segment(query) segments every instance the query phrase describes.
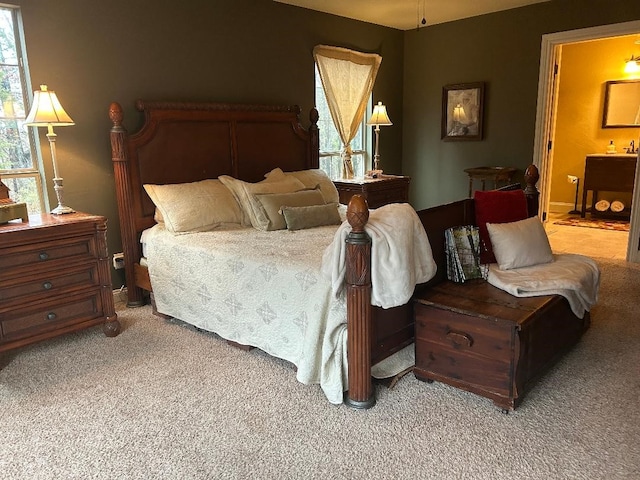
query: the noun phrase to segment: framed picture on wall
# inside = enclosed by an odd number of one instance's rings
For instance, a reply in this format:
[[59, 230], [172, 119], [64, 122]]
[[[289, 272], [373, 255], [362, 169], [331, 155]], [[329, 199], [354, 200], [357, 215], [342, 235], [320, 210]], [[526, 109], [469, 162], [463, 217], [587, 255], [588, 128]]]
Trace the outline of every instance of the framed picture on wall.
[[442, 103], [442, 115], [441, 138], [445, 141], [460, 141], [481, 140], [483, 134], [482, 125], [484, 102], [484, 81], [471, 83], [447, 85], [443, 86]]

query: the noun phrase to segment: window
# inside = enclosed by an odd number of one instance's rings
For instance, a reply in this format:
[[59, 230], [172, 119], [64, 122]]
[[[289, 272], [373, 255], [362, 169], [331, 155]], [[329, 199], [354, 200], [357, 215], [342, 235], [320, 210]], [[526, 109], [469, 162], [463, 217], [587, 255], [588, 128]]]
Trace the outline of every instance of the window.
[[[331, 117], [317, 67], [315, 67], [315, 101], [319, 116], [318, 126], [320, 133], [320, 168], [328, 174], [331, 179], [338, 179], [342, 177], [342, 160], [341, 156], [342, 142]], [[359, 131], [352, 141], [352, 160], [355, 177], [363, 177], [366, 171], [371, 169], [370, 155], [366, 148], [370, 143], [371, 127], [366, 125], [366, 119], [370, 117], [372, 99], [369, 99], [369, 103]]]
[[29, 90], [28, 80], [25, 71], [25, 58], [20, 29], [19, 11], [16, 7], [0, 6], [0, 176], [3, 182], [10, 190], [10, 197], [17, 202], [26, 202], [29, 213], [37, 213], [44, 210], [41, 175], [36, 149], [36, 139], [24, 124], [28, 102], [26, 94]]

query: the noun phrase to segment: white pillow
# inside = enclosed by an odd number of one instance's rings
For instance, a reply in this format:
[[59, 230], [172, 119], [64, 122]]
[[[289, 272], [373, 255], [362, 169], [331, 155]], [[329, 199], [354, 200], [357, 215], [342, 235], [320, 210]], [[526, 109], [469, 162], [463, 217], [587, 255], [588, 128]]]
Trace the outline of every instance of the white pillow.
[[158, 185], [145, 183], [144, 188], [156, 207], [156, 221], [163, 221], [166, 229], [173, 233], [181, 233], [211, 230], [223, 223], [242, 223], [242, 211], [229, 189], [217, 180], [209, 179], [191, 183]]
[[267, 179], [280, 179], [284, 175], [293, 176], [302, 182], [306, 186], [304, 187], [312, 189], [318, 185], [325, 199], [325, 203], [339, 203], [339, 194], [333, 182], [323, 170], [319, 169], [311, 169], [289, 172], [283, 172], [279, 167], [264, 175]]
[[486, 223], [493, 249], [500, 270], [506, 270], [553, 262], [553, 256], [547, 235], [542, 224], [537, 216], [518, 221], [507, 223]]
[[274, 175], [275, 180], [270, 177], [258, 183], [250, 183], [228, 176], [219, 176], [219, 180], [230, 189], [245, 215], [243, 221], [243, 225], [247, 226], [251, 225], [258, 229], [262, 225], [268, 224], [269, 219], [257, 198], [255, 194], [268, 193], [292, 193], [305, 188], [304, 184], [294, 177], [286, 176], [278, 177]]

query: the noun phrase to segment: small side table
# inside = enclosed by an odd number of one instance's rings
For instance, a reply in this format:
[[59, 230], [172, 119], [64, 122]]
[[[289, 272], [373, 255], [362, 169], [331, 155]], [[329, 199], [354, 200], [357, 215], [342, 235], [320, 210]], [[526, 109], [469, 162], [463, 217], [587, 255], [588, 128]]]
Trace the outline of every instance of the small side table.
[[497, 188], [499, 182], [504, 182], [507, 184], [511, 183], [513, 176], [517, 169], [512, 167], [476, 167], [463, 170], [469, 177], [469, 198], [472, 198], [474, 180], [481, 180], [482, 190], [485, 190], [486, 183], [487, 179], [493, 181], [493, 189]]
[[410, 177], [406, 176], [386, 175], [382, 175], [377, 178], [343, 179], [333, 181], [339, 194], [339, 201], [343, 204], [348, 204], [352, 196], [356, 194], [363, 195], [367, 201], [369, 208], [376, 208], [391, 203], [408, 203], [410, 181]]

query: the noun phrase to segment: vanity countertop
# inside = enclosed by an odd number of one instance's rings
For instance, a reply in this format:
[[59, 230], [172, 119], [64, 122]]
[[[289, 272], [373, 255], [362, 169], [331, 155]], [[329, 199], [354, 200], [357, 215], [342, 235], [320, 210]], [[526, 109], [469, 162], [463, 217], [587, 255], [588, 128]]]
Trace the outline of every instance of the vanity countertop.
[[621, 158], [637, 158], [639, 154], [618, 153], [610, 154], [612, 153], [596, 153], [592, 154], [588, 154], [587, 157], [602, 157]]

